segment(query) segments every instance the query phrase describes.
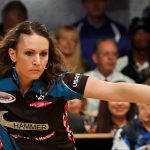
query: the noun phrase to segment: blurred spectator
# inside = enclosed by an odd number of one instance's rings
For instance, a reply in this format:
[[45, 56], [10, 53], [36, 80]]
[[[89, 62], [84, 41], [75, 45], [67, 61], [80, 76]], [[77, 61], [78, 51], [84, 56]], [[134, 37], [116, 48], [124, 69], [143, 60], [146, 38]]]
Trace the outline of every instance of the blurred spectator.
[[107, 37], [108, 38], [115, 38], [113, 39], [117, 42], [119, 51], [119, 55], [123, 55], [127, 53], [130, 48], [130, 43], [127, 36], [127, 32], [124, 26], [117, 22], [109, 18], [106, 14], [107, 2], [109, 0], [82, 0], [83, 7], [85, 11], [86, 15], [85, 17], [73, 24], [78, 28], [79, 32], [80, 30], [80, 35], [82, 54], [83, 58], [90, 60], [91, 64], [94, 66], [93, 62], [91, 57], [94, 45], [97, 40], [103, 38]]
[[85, 130], [84, 119], [81, 115], [73, 114], [69, 112], [68, 113], [68, 118], [69, 126], [72, 132], [75, 133], [85, 133]]
[[[114, 139], [114, 143], [112, 149], [113, 150], [146, 150], [150, 150], [150, 105], [146, 104], [137, 104], [138, 108], [138, 116], [133, 119], [129, 124], [118, 130]], [[145, 84], [150, 85], [150, 79], [146, 81]]]
[[86, 101], [84, 100], [73, 99], [75, 100], [70, 100], [68, 103], [68, 116], [70, 129], [75, 133], [84, 133], [85, 131], [85, 126], [84, 117], [82, 113], [82, 109], [83, 110], [86, 103]]
[[57, 31], [55, 36], [56, 36], [57, 45], [61, 52], [63, 53], [64, 57], [64, 61], [68, 70], [72, 72], [75, 72], [82, 73], [90, 69], [88, 63], [81, 59], [80, 45], [79, 38], [79, 34], [76, 28], [72, 26], [61, 26]]
[[86, 99], [81, 100], [77, 99], [73, 99], [75, 100], [68, 101], [68, 111], [73, 114], [78, 114], [82, 115], [82, 113], [86, 106]]
[[[88, 63], [81, 59], [80, 45], [79, 38], [79, 34], [77, 29], [73, 26], [66, 25], [68, 26], [63, 26], [61, 27], [57, 30], [55, 35], [56, 41], [57, 46], [62, 53], [64, 57], [64, 61], [67, 69], [71, 72], [75, 72], [82, 73], [90, 69]], [[82, 105], [83, 107], [84, 100], [81, 100], [75, 99], [68, 102], [68, 109], [69, 125], [71, 129], [74, 133], [81, 133], [85, 132], [84, 119], [85, 118], [81, 115], [82, 109]]]
[[129, 55], [119, 58], [117, 63], [116, 70], [121, 71], [122, 71], [122, 73], [130, 77], [136, 81], [138, 83], [143, 83], [150, 75], [150, 27], [146, 20], [142, 18], [133, 18], [129, 27], [129, 33], [131, 41], [132, 47], [131, 52]]
[[[102, 80], [110, 81], [111, 82], [122, 81], [134, 83], [134, 81], [128, 77], [119, 72], [114, 71], [117, 59], [118, 53], [117, 45], [115, 41], [111, 39], [107, 38], [106, 39], [102, 39], [96, 43], [96, 45], [93, 54], [93, 60], [97, 67], [93, 70], [86, 73], [85, 74], [89, 76], [91, 76], [97, 79]], [[86, 113], [96, 117], [98, 113], [99, 105], [100, 101], [98, 99], [97, 101], [93, 99], [87, 99], [87, 108]]]
[[95, 118], [89, 115], [85, 114], [84, 115], [84, 111], [86, 108], [87, 103], [86, 99], [81, 100], [83, 101], [76, 99], [69, 101], [68, 104], [69, 123], [70, 127], [74, 133], [83, 133], [83, 131], [85, 132], [92, 133], [96, 131], [96, 125]]
[[97, 128], [96, 132], [103, 133], [110, 133], [110, 132], [114, 133], [118, 128], [122, 127], [128, 123], [135, 116], [136, 112], [136, 108], [135, 104], [131, 103], [132, 104], [125, 102], [111, 102], [101, 101], [101, 104], [99, 109], [99, 113], [97, 117]]
[[19, 23], [23, 22], [23, 21], [27, 20], [28, 16], [26, 7], [24, 5], [21, 1], [11, 1], [3, 8], [2, 13], [2, 23], [0, 25], [0, 36], [4, 36], [8, 30], [14, 27]]

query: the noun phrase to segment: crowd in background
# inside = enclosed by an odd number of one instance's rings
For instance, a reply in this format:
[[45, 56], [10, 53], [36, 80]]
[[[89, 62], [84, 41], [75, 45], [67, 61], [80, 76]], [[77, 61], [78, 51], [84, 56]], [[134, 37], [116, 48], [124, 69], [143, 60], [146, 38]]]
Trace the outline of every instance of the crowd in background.
[[[78, 21], [69, 25], [67, 24], [57, 29], [56, 33], [52, 35], [57, 48], [59, 49], [62, 54], [67, 71], [75, 73], [78, 72], [95, 78], [100, 80], [104, 80], [110, 82], [126, 82], [144, 84], [150, 85], [150, 11], [150, 6], [146, 7], [143, 11], [142, 17], [136, 17], [131, 20], [128, 28], [127, 29], [121, 24], [115, 20], [113, 20], [106, 14], [107, 0], [81, 0], [81, 2], [85, 11], [85, 17]], [[75, 99], [68, 102], [68, 111], [71, 130], [75, 133], [113, 133], [115, 136], [112, 150], [116, 150], [124, 147], [124, 150], [138, 148], [144, 146], [150, 149], [150, 106], [145, 104], [135, 104], [123, 102], [124, 98], [122, 96], [122, 102], [106, 102], [102, 100], [85, 99], [81, 100]], [[18, 24], [28, 19], [28, 13], [26, 8], [22, 2], [18, 1], [11, 1], [2, 9], [2, 22], [0, 25], [0, 37], [4, 39], [6, 32]], [[90, 88], [96, 88], [96, 84], [95, 87]]]

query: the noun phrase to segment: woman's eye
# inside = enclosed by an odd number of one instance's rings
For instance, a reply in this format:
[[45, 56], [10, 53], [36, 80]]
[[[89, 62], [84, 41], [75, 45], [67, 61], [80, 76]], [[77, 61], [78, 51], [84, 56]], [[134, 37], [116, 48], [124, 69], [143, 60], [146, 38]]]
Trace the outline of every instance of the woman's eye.
[[33, 52], [29, 51], [27, 51], [24, 53], [28, 56], [32, 56], [33, 54]]
[[43, 57], [48, 55], [48, 53], [47, 52], [43, 52], [39, 55], [43, 56]]

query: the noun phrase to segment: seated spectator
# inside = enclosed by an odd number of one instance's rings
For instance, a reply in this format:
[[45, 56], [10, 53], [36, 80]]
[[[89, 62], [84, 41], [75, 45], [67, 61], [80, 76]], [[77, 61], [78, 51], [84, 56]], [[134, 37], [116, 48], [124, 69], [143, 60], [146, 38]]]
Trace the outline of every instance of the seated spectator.
[[124, 74], [128, 76], [134, 80], [138, 83], [143, 83], [150, 75], [150, 35], [150, 27], [146, 20], [142, 18], [134, 18], [134, 20], [133, 18], [129, 27], [129, 32], [132, 45], [131, 52], [129, 55], [125, 56], [119, 58], [117, 62], [116, 69], [117, 71], [121, 71]]
[[95, 65], [91, 57], [94, 46], [96, 41], [102, 38], [112, 38], [117, 42], [119, 53], [119, 55], [123, 55], [127, 53], [130, 48], [130, 43], [128, 37], [127, 32], [124, 26], [108, 17], [106, 14], [107, 0], [81, 0], [82, 2], [83, 7], [85, 11], [85, 17], [73, 24], [78, 28], [78, 29], [80, 32], [80, 37], [82, 53], [83, 58], [90, 60], [92, 66], [94, 67]]
[[[93, 55], [93, 60], [95, 63], [97, 67], [93, 70], [86, 73], [85, 74], [89, 76], [91, 76], [97, 79], [101, 80], [105, 80], [113, 82], [119, 81], [119, 80], [121, 81], [134, 83], [134, 81], [128, 77], [119, 72], [115, 71], [114, 71], [117, 59], [118, 54], [118, 50], [116, 42], [114, 40], [107, 38], [106, 39], [102, 39], [96, 43], [95, 50], [94, 48]], [[86, 114], [88, 114], [96, 117], [97, 116], [100, 102], [98, 99], [97, 101], [93, 99], [87, 99], [87, 105]]]
[[74, 100], [70, 100], [68, 103], [68, 116], [70, 129], [75, 133], [84, 133], [86, 131], [85, 128], [84, 115], [83, 117], [82, 110], [84, 109], [85, 103], [86, 101], [84, 100], [80, 101], [82, 100], [75, 99]]
[[[112, 150], [150, 150], [150, 105], [146, 104], [137, 104], [138, 108], [138, 116], [134, 118], [131, 122], [122, 128], [118, 130], [115, 136], [113, 145]], [[150, 79], [148, 79], [145, 83], [146, 85], [150, 85]]]
[[26, 7], [24, 5], [21, 1], [11, 1], [3, 8], [2, 13], [2, 23], [0, 25], [0, 36], [4, 36], [8, 30], [14, 27], [18, 24], [26, 20], [27, 20], [28, 16]]
[[69, 101], [68, 104], [68, 111], [73, 114], [78, 114], [83, 115], [83, 110], [85, 109], [86, 105], [86, 99], [81, 100], [83, 101], [76, 99]]
[[101, 101], [101, 106], [100, 104], [99, 112], [97, 118], [97, 128], [96, 132], [103, 133], [110, 133], [110, 132], [114, 133], [118, 128], [122, 127], [128, 123], [128, 122], [132, 120], [136, 113], [136, 108], [135, 104], [131, 103], [132, 104], [125, 102], [111, 102]]
[[[88, 67], [87, 63], [81, 59], [80, 50], [79, 34], [76, 28], [72, 26], [62, 26], [57, 30], [55, 35], [56, 41], [57, 46], [62, 53], [64, 57], [64, 61], [67, 69], [71, 72], [75, 72], [82, 73], [88, 70], [89, 70]], [[69, 116], [68, 114], [69, 119], [69, 123], [71, 130], [75, 133], [80, 133], [85, 132], [84, 123], [84, 119], [82, 115], [81, 117], [82, 105], [83, 101], [75, 99], [68, 102], [68, 108]]]
[[55, 36], [56, 36], [56, 40], [57, 46], [60, 50], [64, 56], [64, 61], [66, 66], [69, 71], [74, 72], [82, 73], [90, 69], [87, 63], [81, 59], [80, 48], [79, 36], [78, 32], [76, 28], [72, 26], [63, 26], [58, 29]]

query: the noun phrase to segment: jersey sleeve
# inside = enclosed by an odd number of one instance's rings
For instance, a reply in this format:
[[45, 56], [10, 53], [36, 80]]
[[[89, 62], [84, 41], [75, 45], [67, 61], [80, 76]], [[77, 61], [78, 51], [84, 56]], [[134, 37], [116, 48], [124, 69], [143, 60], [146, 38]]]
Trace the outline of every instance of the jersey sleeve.
[[78, 73], [73, 74], [75, 73], [66, 73], [66, 74], [63, 80], [65, 85], [68, 90], [67, 89], [67, 94], [65, 94], [69, 97], [67, 97], [68, 101], [70, 99], [78, 98], [82, 98], [84, 93], [85, 88], [88, 78], [89, 77]]

